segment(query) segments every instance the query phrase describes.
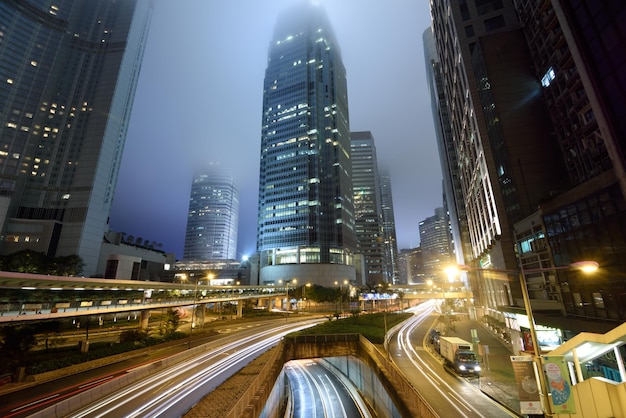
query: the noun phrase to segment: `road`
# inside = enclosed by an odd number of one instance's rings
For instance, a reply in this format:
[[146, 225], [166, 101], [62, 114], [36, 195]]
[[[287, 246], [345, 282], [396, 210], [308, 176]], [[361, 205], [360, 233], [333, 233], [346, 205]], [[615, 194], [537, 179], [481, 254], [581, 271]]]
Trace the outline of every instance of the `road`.
[[304, 360], [293, 360], [285, 364], [285, 372], [290, 384], [291, 394], [290, 400], [291, 404], [290, 410], [287, 415], [296, 418], [354, 418], [359, 417], [372, 418], [364, 403], [360, 398], [356, 389], [346, 378], [342, 379], [319, 361], [315, 359], [306, 359]]
[[427, 302], [416, 307], [415, 316], [405, 322], [389, 341], [388, 348], [390, 356], [410, 382], [423, 396], [442, 418], [447, 416], [477, 418], [518, 417], [482, 393], [477, 386], [477, 378], [462, 378], [445, 368], [424, 346], [425, 337], [432, 325], [439, 315], [434, 312], [434, 302]]
[[[227, 336], [221, 338], [211, 337], [202, 341], [194, 340], [193, 345], [204, 342], [203, 355], [178, 364], [173, 368], [162, 371], [156, 379], [142, 379], [132, 387], [124, 388], [123, 400], [115, 400], [115, 394], [105, 397], [94, 406], [75, 416], [109, 416], [113, 417], [126, 416], [180, 416], [200, 399], [257, 356], [277, 343], [282, 336], [297, 329], [310, 326], [319, 320], [300, 322], [266, 321], [262, 323], [241, 324], [238, 329], [223, 327], [220, 331]], [[107, 384], [178, 352], [185, 350], [189, 341], [184, 341], [177, 345], [148, 355], [94, 370], [90, 372], [61, 379], [0, 397], [0, 416], [7, 418], [33, 416], [49, 416], [55, 405], [89, 390], [96, 391]]]

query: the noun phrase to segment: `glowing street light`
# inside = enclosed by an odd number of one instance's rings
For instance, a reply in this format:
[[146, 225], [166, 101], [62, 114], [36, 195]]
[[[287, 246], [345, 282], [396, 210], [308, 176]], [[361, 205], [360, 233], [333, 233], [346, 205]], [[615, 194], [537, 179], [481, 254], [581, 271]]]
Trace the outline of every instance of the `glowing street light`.
[[307, 301], [307, 311], [310, 311], [310, 302], [308, 299], [307, 293], [306, 289], [311, 287], [312, 285], [310, 282], [303, 286], [303, 298], [306, 303]]

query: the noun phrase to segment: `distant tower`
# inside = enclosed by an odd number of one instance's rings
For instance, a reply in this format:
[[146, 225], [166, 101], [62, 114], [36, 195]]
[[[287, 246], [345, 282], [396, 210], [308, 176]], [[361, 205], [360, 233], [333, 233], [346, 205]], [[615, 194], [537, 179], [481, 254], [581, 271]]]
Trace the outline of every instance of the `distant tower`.
[[423, 257], [421, 247], [418, 247], [410, 249], [401, 249], [398, 258], [398, 271], [399, 281], [403, 284], [423, 284], [427, 282], [424, 272], [424, 268]]
[[142, 58], [153, 8], [153, 1], [136, 1], [92, 0], [88, 1], [56, 0], [52, 1], [0, 1], [0, 228], [0, 253], [7, 254], [28, 249], [56, 257], [78, 254], [85, 263], [83, 274], [87, 276], [102, 272], [96, 271], [104, 235], [108, 230], [108, 219], [115, 189]]
[[233, 177], [217, 164], [212, 164], [209, 168], [196, 176], [193, 181], [191, 191], [184, 249], [184, 260], [204, 260], [237, 259], [237, 240], [239, 209], [239, 195]]
[[378, 173], [376, 150], [373, 135], [369, 131], [351, 132], [352, 177], [354, 197], [354, 208], [357, 245], [357, 252], [364, 257], [365, 267], [363, 274], [364, 283], [379, 283], [383, 281], [387, 281], [385, 265], [385, 241], [384, 241], [380, 183]]
[[400, 284], [398, 276], [398, 255], [397, 240], [394, 211], [391, 184], [391, 178], [388, 170], [382, 168], [379, 172], [382, 218], [383, 234], [385, 247], [384, 254], [385, 258], [384, 265], [384, 274], [388, 283], [396, 284]]
[[355, 248], [350, 155], [350, 146], [346, 73], [336, 41], [326, 14], [320, 6], [302, 2], [288, 10], [279, 17], [270, 45], [264, 83], [257, 237], [257, 249], [260, 254], [260, 284], [296, 279], [300, 284], [313, 283], [333, 286], [336, 282], [355, 281], [353, 255]]
[[435, 209], [435, 215], [427, 218], [419, 223], [420, 245], [422, 251], [424, 271], [427, 278], [439, 280], [443, 277], [442, 273], [444, 269], [452, 260], [451, 238], [448, 217], [444, 209], [440, 207]]

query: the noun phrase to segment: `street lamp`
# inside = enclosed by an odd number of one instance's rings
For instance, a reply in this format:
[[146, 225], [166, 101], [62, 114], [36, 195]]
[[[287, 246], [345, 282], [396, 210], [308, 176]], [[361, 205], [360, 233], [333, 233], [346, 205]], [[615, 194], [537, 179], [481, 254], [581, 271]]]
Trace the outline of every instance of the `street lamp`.
[[297, 284], [297, 278], [296, 280], [295, 278], [290, 281], [288, 280], [285, 281], [286, 285], [286, 289], [287, 305], [287, 311], [291, 310], [290, 309], [290, 304], [289, 285], [291, 282], [294, 286], [294, 289]]
[[198, 288], [199, 282], [200, 281], [196, 280], [194, 289], [193, 298], [192, 312], [191, 319], [190, 330], [188, 346], [189, 350], [191, 348], [192, 340], [192, 336], [194, 325], [194, 320], [196, 307], [197, 295]]
[[543, 359], [539, 345], [539, 341], [537, 337], [534, 318], [527, 287], [525, 275], [527, 273], [548, 271], [560, 269], [576, 269], [588, 273], [594, 272], [598, 267], [598, 263], [594, 261], [581, 261], [565, 266], [560, 266], [548, 268], [541, 268], [524, 270], [523, 266], [520, 263], [520, 270], [519, 274], [522, 293], [526, 314], [528, 318], [529, 326], [533, 348], [534, 358], [539, 369], [539, 380], [541, 392], [544, 402], [543, 402], [546, 415], [552, 416], [552, 412], [550, 402], [548, 396], [548, 387], [543, 370]]
[[[492, 270], [497, 272], [512, 273], [518, 273], [520, 282], [525, 312], [528, 319], [531, 340], [533, 347], [533, 359], [539, 369], [538, 374], [543, 406], [546, 416], [553, 416], [552, 410], [548, 393], [548, 387], [543, 370], [543, 357], [539, 345], [539, 341], [536, 332], [536, 327], [526, 281], [526, 274], [558, 270], [576, 269], [586, 273], [591, 273], [597, 270], [599, 266], [597, 262], [593, 261], [580, 261], [564, 266], [559, 266], [529, 269], [524, 269], [521, 263], [519, 272], [505, 270], [489, 269], [476, 269], [466, 266], [459, 266], [455, 268], [458, 270]], [[450, 273], [455, 267], [445, 270]]]
[[307, 304], [307, 311], [311, 312], [310, 311], [310, 302], [307, 295], [306, 288], [310, 288], [312, 286], [311, 283], [306, 283], [306, 284], [303, 288], [303, 298], [304, 300]]
[[343, 302], [342, 285], [340, 282], [336, 281], [333, 283], [337, 286], [338, 285], [340, 290], [339, 295], [339, 307], [338, 311], [340, 314], [340, 316], [343, 316]]

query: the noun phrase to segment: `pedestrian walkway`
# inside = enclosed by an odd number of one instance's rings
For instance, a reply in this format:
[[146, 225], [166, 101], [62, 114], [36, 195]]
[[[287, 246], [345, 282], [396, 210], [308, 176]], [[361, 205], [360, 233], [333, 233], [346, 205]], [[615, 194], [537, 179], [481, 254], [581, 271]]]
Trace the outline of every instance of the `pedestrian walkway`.
[[481, 377], [475, 381], [481, 391], [511, 411], [521, 416], [517, 384], [516, 385], [512, 364], [510, 358], [512, 351], [511, 344], [506, 342], [494, 332], [478, 321], [468, 319], [466, 315], [457, 315], [448, 327], [440, 325], [445, 331], [445, 335], [458, 337], [468, 341], [472, 341], [472, 330], [475, 330], [479, 340], [478, 347], [474, 349], [480, 355], [482, 368]]

